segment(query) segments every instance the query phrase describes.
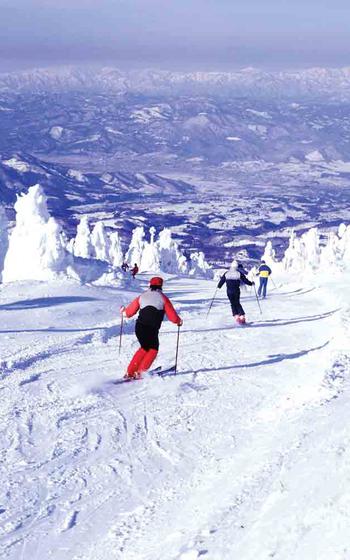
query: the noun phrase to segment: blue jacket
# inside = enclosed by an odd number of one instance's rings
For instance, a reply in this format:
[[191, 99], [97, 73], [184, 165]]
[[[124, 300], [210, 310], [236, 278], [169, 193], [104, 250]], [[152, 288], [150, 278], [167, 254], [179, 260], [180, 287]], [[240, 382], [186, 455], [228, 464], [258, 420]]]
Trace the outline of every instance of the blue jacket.
[[262, 278], [267, 278], [270, 276], [272, 272], [269, 266], [265, 264], [261, 264], [263, 265], [260, 265], [259, 270], [257, 276], [259, 276]]

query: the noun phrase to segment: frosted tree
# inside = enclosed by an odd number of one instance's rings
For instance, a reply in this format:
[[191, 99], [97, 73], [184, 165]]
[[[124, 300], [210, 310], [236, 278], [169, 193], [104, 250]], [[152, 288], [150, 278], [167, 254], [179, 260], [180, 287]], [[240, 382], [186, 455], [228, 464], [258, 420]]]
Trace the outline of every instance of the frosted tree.
[[4, 265], [5, 256], [7, 252], [8, 248], [8, 223], [4, 208], [0, 205], [0, 283], [2, 279], [2, 273]]
[[268, 266], [272, 266], [277, 262], [275, 252], [273, 248], [271, 240], [270, 242], [269, 240], [266, 244], [263, 256], [262, 255], [262, 260], [264, 260]]
[[286, 250], [284, 254], [283, 261], [283, 265], [285, 269], [286, 270], [290, 270], [288, 269], [292, 268], [293, 262], [296, 256], [296, 249], [295, 245], [296, 237], [294, 230], [292, 230], [289, 240], [288, 248]]
[[99, 221], [95, 225], [91, 234], [91, 242], [93, 249], [94, 258], [103, 261], [109, 261], [110, 244], [110, 240], [105, 228], [103, 222]]
[[88, 217], [83, 215], [77, 227], [77, 233], [74, 242], [73, 250], [74, 256], [80, 257], [88, 259], [94, 257], [94, 249], [91, 240], [91, 236]]
[[164, 228], [159, 234], [159, 238], [157, 242], [158, 252], [159, 250], [160, 266], [162, 272], [186, 274], [188, 270], [187, 260], [181, 251], [178, 244], [172, 239], [171, 230], [168, 228]]
[[196, 252], [190, 255], [190, 275], [198, 277], [198, 276], [206, 278], [213, 278], [213, 273], [212, 269], [208, 263], [206, 262], [205, 257], [203, 252]]
[[69, 253], [74, 254], [74, 250], [75, 238], [71, 238], [67, 243], [66, 245], [66, 249]]
[[339, 258], [345, 262], [350, 264], [350, 225], [346, 226], [345, 224], [340, 224], [338, 231], [338, 237], [339, 239], [338, 244]]
[[133, 230], [132, 234], [132, 238], [125, 258], [127, 263], [129, 263], [132, 267], [135, 263], [140, 264], [145, 244], [144, 239], [145, 234], [143, 226], [138, 226]]
[[14, 206], [16, 213], [16, 223], [9, 240], [9, 247], [5, 258], [3, 276], [4, 283], [19, 280], [49, 280], [54, 278], [57, 274], [65, 272], [69, 263], [68, 253], [65, 251], [61, 228], [54, 218], [49, 216], [45, 194], [39, 184], [29, 188], [28, 194], [19, 196]]
[[342, 259], [343, 264], [349, 271], [350, 269], [350, 227], [349, 229], [349, 233], [348, 240], [349, 242], [345, 248]]
[[319, 265], [320, 259], [320, 240], [319, 233], [316, 227], [309, 230], [309, 231], [302, 235], [301, 240], [305, 264], [305, 268], [317, 269]]
[[116, 268], [121, 266], [123, 262], [123, 254], [120, 240], [119, 233], [116, 231], [110, 234], [109, 262]]
[[319, 236], [317, 230], [313, 229], [308, 231], [299, 238], [292, 232], [289, 242], [289, 245], [285, 253], [283, 260], [283, 266], [285, 270], [290, 271], [300, 272], [317, 267], [319, 263]]
[[325, 246], [321, 248], [320, 253], [320, 260], [319, 258], [320, 267], [326, 270], [330, 267], [334, 268], [338, 265], [340, 260], [341, 260], [339, 252], [339, 238], [334, 232], [330, 232], [327, 237], [327, 241]]
[[156, 229], [152, 226], [149, 231], [150, 231], [150, 242], [148, 243], [146, 242], [143, 249], [140, 266], [140, 271], [143, 272], [149, 271], [154, 272], [158, 272], [160, 269], [160, 258], [158, 246], [155, 242], [155, 235]]
[[321, 242], [320, 236], [317, 228], [312, 228], [298, 239], [293, 232], [282, 262], [285, 270], [296, 272], [309, 272], [317, 271], [321, 268], [330, 272], [347, 267], [350, 262], [350, 226], [346, 226], [342, 223], [337, 232], [329, 232], [325, 243]]

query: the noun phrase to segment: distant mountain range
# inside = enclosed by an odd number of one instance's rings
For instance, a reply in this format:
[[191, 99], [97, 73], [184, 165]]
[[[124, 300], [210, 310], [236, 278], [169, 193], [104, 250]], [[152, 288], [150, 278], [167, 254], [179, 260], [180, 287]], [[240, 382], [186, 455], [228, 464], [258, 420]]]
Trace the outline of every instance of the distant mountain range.
[[211, 94], [259, 97], [283, 97], [294, 98], [308, 97], [346, 99], [350, 99], [350, 67], [336, 69], [332, 68], [314, 68], [297, 71], [287, 71], [269, 72], [251, 68], [246, 68], [233, 72], [176, 72], [153, 70], [142, 70], [125, 72], [113, 67], [96, 68], [82, 67], [59, 67], [0, 74], [0, 91], [32, 92], [85, 91], [120, 93], [163, 94], [167, 95], [190, 94]]

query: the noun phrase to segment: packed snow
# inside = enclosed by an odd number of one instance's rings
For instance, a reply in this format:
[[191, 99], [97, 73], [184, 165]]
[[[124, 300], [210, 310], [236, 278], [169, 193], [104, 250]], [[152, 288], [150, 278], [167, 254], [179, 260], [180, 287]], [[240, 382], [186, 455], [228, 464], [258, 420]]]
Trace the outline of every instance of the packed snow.
[[[216, 560], [281, 558], [298, 560], [346, 558], [350, 551], [348, 536], [350, 491], [347, 482], [350, 454], [348, 421], [349, 382], [349, 276], [338, 279], [315, 276], [312, 282], [300, 284], [296, 278], [277, 276], [260, 314], [253, 290], [242, 297], [250, 326], [235, 328], [224, 291], [218, 294], [208, 318], [207, 313], [216, 283], [212, 281], [166, 275], [165, 290], [184, 320], [180, 338], [179, 368], [176, 376], [149, 376], [129, 384], [113, 385], [113, 381], [121, 378], [136, 346], [132, 320], [126, 326], [120, 355], [119, 350], [119, 304], [129, 302], [147, 283], [147, 274], [133, 287], [122, 290], [109, 287], [80, 286], [69, 281], [8, 283], [2, 287], [0, 303], [3, 342], [1, 359], [2, 397], [0, 432], [2, 447], [0, 479], [1, 557], [7, 560], [50, 558], [57, 560], [181, 560], [200, 557]], [[157, 364], [166, 367], [174, 363], [177, 329], [165, 322], [161, 332], [161, 348]]]
[[[0, 413], [0, 556], [6, 560], [190, 560], [200, 558], [211, 560], [267, 560], [273, 557], [282, 560], [346, 560], [350, 554], [350, 542], [348, 537], [350, 490], [348, 479], [350, 456], [348, 418], [350, 354], [350, 226], [345, 224], [325, 236], [315, 227], [301, 235], [293, 231], [284, 256], [279, 259], [270, 240], [261, 255], [272, 268], [267, 300], [257, 300], [256, 287], [241, 289], [248, 325], [240, 327], [234, 322], [224, 289], [216, 290], [217, 278], [200, 251], [186, 258], [169, 230], [135, 228], [126, 257], [131, 266], [136, 259], [142, 270], [133, 280], [128, 271], [112, 271], [111, 262], [119, 268], [124, 259], [118, 232], [110, 232], [100, 220], [91, 227], [86, 217], [81, 218], [76, 237], [68, 241], [56, 220], [49, 215], [44, 192], [38, 184], [16, 200], [16, 223], [9, 237], [0, 292], [2, 336], [0, 367], [2, 402]], [[121, 329], [119, 309], [146, 288], [152, 273], [164, 276], [164, 288], [184, 322], [180, 331], [166, 320], [162, 328], [160, 350], [155, 366], [162, 370], [147, 373], [141, 381], [122, 382], [126, 367], [137, 346], [132, 318]], [[0, 211], [0, 232], [7, 244], [6, 214]], [[179, 348], [177, 373], [164, 371], [174, 364], [178, 332]], [[237, 258], [242, 247], [231, 247], [232, 254]], [[256, 280], [256, 267], [249, 271], [249, 277]]]

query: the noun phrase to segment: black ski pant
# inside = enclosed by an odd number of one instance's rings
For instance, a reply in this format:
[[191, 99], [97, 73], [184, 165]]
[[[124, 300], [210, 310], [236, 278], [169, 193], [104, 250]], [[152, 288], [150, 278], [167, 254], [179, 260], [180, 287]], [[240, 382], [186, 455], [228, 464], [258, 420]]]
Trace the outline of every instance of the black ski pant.
[[159, 328], [143, 324], [136, 320], [135, 333], [142, 349], [147, 350], [154, 349], [158, 351], [159, 347]]
[[240, 303], [240, 290], [239, 288], [234, 291], [227, 292], [227, 295], [231, 305], [232, 313], [234, 315], [245, 315], [244, 309]]

